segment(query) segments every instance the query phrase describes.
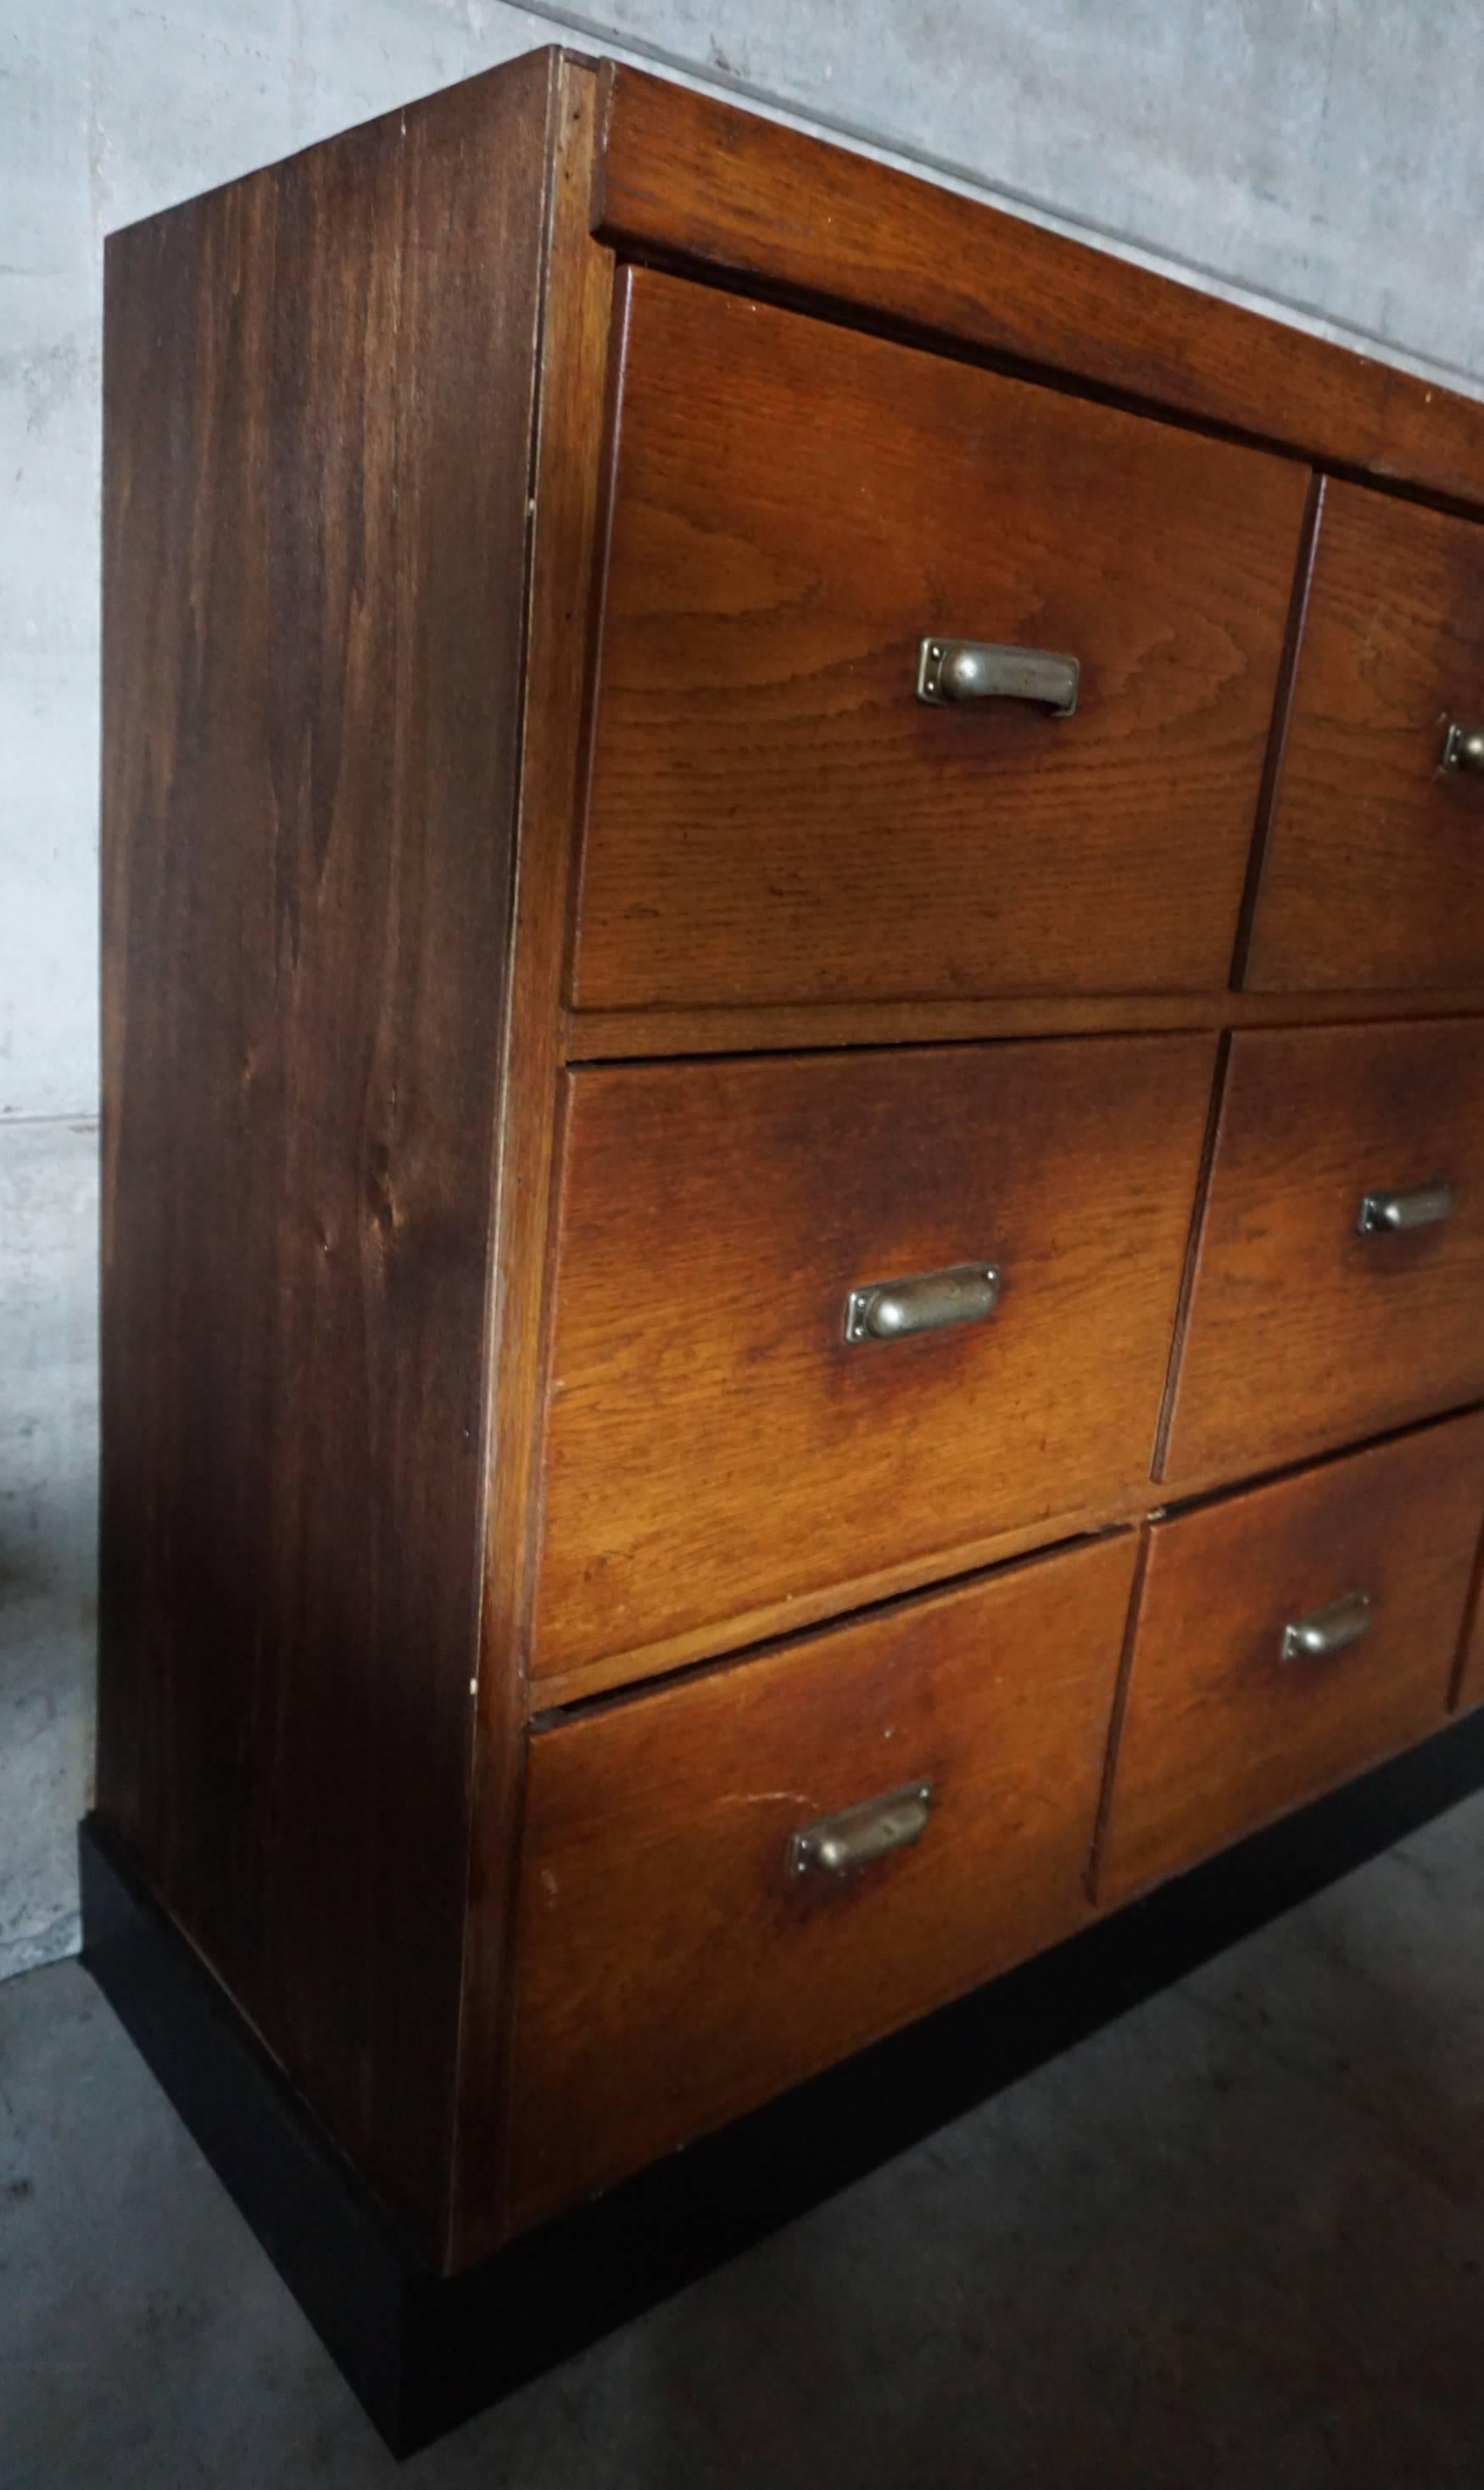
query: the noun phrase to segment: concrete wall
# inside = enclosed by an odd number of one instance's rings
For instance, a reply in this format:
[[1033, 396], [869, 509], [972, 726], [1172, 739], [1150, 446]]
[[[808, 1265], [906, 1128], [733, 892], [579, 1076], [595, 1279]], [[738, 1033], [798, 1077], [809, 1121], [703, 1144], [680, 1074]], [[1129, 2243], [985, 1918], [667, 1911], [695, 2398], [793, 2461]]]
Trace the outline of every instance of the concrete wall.
[[669, 66], [1166, 267], [1484, 393], [1484, 51], [1472, 0], [618, 0], [608, 19], [458, 0], [9, 0], [0, 20], [0, 1976], [53, 1956], [75, 1942], [71, 1828], [85, 1800], [90, 1688], [94, 1457], [96, 677], [100, 246], [104, 230], [559, 34]]

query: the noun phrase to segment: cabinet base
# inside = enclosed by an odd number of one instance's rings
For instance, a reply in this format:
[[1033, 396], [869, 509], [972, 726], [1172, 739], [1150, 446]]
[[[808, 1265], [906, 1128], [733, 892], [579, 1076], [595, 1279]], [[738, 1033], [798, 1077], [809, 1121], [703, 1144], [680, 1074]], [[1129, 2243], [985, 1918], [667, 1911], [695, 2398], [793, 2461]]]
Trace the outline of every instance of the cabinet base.
[[329, 2146], [225, 1995], [131, 1869], [96, 1815], [80, 1827], [84, 1962], [392, 2449], [402, 2456], [661, 2300], [1183, 1975], [1484, 1784], [1484, 1709], [1019, 1968], [452, 2278], [436, 2277], [411, 2259], [383, 2214]]

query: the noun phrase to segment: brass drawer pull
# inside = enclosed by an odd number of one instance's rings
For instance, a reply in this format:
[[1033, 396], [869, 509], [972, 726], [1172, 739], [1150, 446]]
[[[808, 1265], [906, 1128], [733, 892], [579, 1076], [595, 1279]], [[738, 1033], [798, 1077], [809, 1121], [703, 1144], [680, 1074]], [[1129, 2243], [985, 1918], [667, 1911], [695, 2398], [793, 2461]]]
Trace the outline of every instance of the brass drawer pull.
[[929, 637], [920, 642], [917, 696], [929, 705], [949, 705], [994, 698], [1005, 698], [1044, 705], [1058, 717], [1071, 716], [1077, 709], [1080, 672], [1079, 661], [1070, 655], [1019, 647]]
[[1484, 774], [1484, 726], [1463, 724], [1450, 720], [1446, 724], [1440, 762], [1441, 770], [1452, 773]]
[[846, 1302], [844, 1327], [845, 1341], [854, 1345], [871, 1339], [887, 1340], [984, 1319], [994, 1311], [999, 1296], [1000, 1273], [995, 1264], [975, 1263], [896, 1281], [867, 1285], [851, 1289]]
[[1285, 1626], [1283, 1633], [1280, 1658], [1285, 1661], [1324, 1659], [1340, 1653], [1367, 1634], [1373, 1622], [1373, 1604], [1368, 1592], [1353, 1592]]
[[1446, 1221], [1455, 1207], [1452, 1185], [1441, 1179], [1403, 1190], [1380, 1190], [1366, 1194], [1361, 1201], [1357, 1222], [1357, 1232], [1366, 1235], [1402, 1232]]
[[799, 1875], [813, 1871], [844, 1875], [896, 1850], [915, 1845], [927, 1826], [933, 1792], [932, 1782], [919, 1781], [856, 1805], [795, 1832], [788, 1846], [789, 1872]]

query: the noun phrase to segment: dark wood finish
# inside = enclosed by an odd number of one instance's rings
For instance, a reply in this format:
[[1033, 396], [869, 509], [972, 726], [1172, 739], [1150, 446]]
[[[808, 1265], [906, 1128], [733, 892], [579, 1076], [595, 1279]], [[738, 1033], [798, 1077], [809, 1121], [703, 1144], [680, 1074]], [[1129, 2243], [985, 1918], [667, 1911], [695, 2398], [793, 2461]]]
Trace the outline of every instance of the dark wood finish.
[[442, 2251], [464, 1906], [470, 1707], [483, 1502], [483, 1328], [514, 783], [538, 242], [551, 60], [539, 55], [119, 235], [108, 244], [105, 340], [103, 1443], [100, 1810], [335, 2135], [433, 2255]]
[[[1199, 989], [1227, 981], [1305, 504], [1302, 468], [661, 275], [627, 277], [618, 465], [573, 999], [586, 1007]], [[918, 645], [931, 632], [1072, 652], [1082, 663], [1080, 708], [1068, 720], [1014, 700], [934, 708], [917, 698]]]
[[1325, 491], [1314, 574], [1245, 976], [1248, 987], [1268, 990], [1458, 986], [1484, 983], [1484, 780], [1439, 769], [1445, 718], [1484, 725], [1484, 526], [1332, 481]]
[[[1127, 1533], [892, 1609], [551, 1729], [532, 1740], [513, 2002], [516, 2043], [510, 2130], [512, 2225], [525, 2228], [1072, 1931], [1088, 1915], [1086, 1881], [1136, 1549]], [[928, 1825], [919, 1841], [845, 1876], [790, 1871], [790, 1836], [819, 1818], [922, 1778], [935, 1786]]]
[[1140, 1524], [1149, 1510], [1150, 1488], [1146, 1480], [1133, 1488], [1085, 1505], [1075, 1513], [996, 1529], [946, 1553], [937, 1549], [900, 1560], [854, 1581], [844, 1597], [835, 1583], [790, 1593], [758, 1608], [675, 1634], [659, 1641], [536, 1674], [527, 1682], [527, 1718], [536, 1731], [603, 1696], [636, 1691], [649, 1681], [764, 1645], [787, 1634], [837, 1619], [845, 1607], [870, 1607], [1050, 1549], [1084, 1536], [1104, 1535]]
[[201, 1963], [137, 1883], [94, 1817], [83, 1829], [84, 1960], [378, 2426], [398, 2453], [409, 2454], [478, 2409], [637, 2315], [1024, 2075], [1484, 1785], [1484, 1708], [1444, 1732], [980, 1988], [882, 2041], [450, 2280], [411, 2263]]
[[[1269, 1466], [1482, 1397], [1484, 1378], [1484, 1021], [1239, 1033], [1233, 1040], [1161, 1476], [1173, 1483]], [[1355, 1231], [1360, 1200], [1369, 1189], [1424, 1183], [1440, 1176], [1454, 1183], [1457, 1206], [1447, 1222], [1405, 1234], [1363, 1237]]]
[[620, 64], [603, 63], [605, 142], [593, 207], [595, 229], [626, 253], [689, 262], [736, 282], [929, 333], [960, 348], [1043, 368], [1084, 386], [1175, 410], [1195, 420], [1262, 438], [1304, 456], [1436, 494], [1484, 505], [1484, 421], [1476, 401], [889, 167]]
[[[1469, 941], [1415, 929], [1472, 903], [1469, 861], [1367, 847], [1375, 905], [1397, 918], [1353, 984], [1228, 992], [1231, 935], [1307, 476], [1327, 466], [1484, 505], [1484, 417], [1474, 408], [714, 104], [553, 52], [531, 57], [127, 232], [108, 246], [104, 529], [105, 1184], [100, 1819], [90, 1836], [90, 1949], [286, 2266], [404, 2436], [537, 2368], [969, 2095], [1027, 1996], [1063, 2032], [1091, 2010], [1050, 1966], [798, 2095], [475, 2269], [509, 2222], [511, 2123], [520, 2220], [582, 2183], [588, 2075], [543, 2075], [538, 2011], [576, 2070], [584, 1995], [604, 2014], [602, 1825], [677, 1823], [681, 1796], [777, 1788], [740, 1723], [807, 1717], [821, 1772], [864, 1751], [869, 1706], [836, 1717], [824, 1672], [857, 1674], [942, 1741], [946, 1811], [973, 1768], [1004, 1787], [1023, 1750], [986, 1736], [999, 1680], [955, 1623], [1133, 1559], [1092, 1537], [1142, 1521], [1219, 1031], [1239, 1034], [1172, 1407], [1180, 1494], [1484, 1392], [1478, 1327], [1484, 1029]], [[991, 565], [1005, 637], [1068, 642], [1088, 663], [1078, 720], [919, 710], [910, 662], [920, 630], [981, 631]], [[1064, 1924], [1065, 1864], [973, 1898], [965, 1878], [934, 1957], [921, 1852], [877, 1890], [922, 1895], [918, 1956], [897, 1927], [890, 2015]], [[1457, 520], [1327, 487], [1368, 544], [1422, 545], [1386, 661], [1419, 699], [1442, 646], [1471, 651], [1472, 536]], [[1004, 1305], [985, 1328], [847, 1351], [844, 1290], [981, 1253], [1004, 1265]], [[657, 1701], [697, 1729], [688, 1782], [601, 1783], [586, 1830], [572, 1811], [598, 1756], [639, 1754], [653, 1698], [554, 1720], [552, 1708], [696, 1662]], [[1358, 1189], [1444, 1173], [1460, 1190], [1452, 1228], [1353, 1254]], [[516, 1902], [546, 1934], [543, 1838], [596, 1918], [519, 1956], [531, 2016], [510, 2016]], [[821, 2047], [849, 2047], [869, 1948], [863, 1887]], [[932, 1584], [932, 1598], [734, 1665], [717, 1656]], [[1021, 1789], [1072, 1800], [1075, 1700]], [[751, 2084], [788, 2081], [791, 2002], [756, 2031]], [[682, 2093], [615, 2065], [630, 2140]], [[1282, 776], [1253, 960], [1300, 812]], [[577, 1011], [576, 844], [594, 800]], [[1321, 662], [1341, 533], [1297, 666]], [[944, 1592], [943, 1578], [1034, 1551], [1034, 1567]], [[291, 2139], [265, 2179], [238, 2131]], [[1256, 1034], [1273, 1017], [1398, 1025]], [[624, 275], [615, 324], [615, 246], [666, 264]], [[699, 1058], [568, 1070], [585, 1055]], [[1069, 1636], [1067, 1688], [1104, 1647]], [[518, 1884], [530, 1745], [532, 1865]], [[970, 2074], [933, 2053], [967, 2032]]]
[[[965, 1567], [992, 1535], [1038, 1523], [1043, 1540], [1064, 1535], [1097, 1500], [1144, 1492], [1206, 1122], [1213, 1043], [1194, 1036], [603, 1069], [571, 1074], [548, 1423], [547, 1472], [533, 1680], [606, 1661], [631, 1676], [800, 1622], [799, 1595], [825, 1592], [836, 1609], [899, 1584], [894, 1569], [930, 1557], [938, 1574]], [[895, 1342], [846, 1346], [842, 1314], [851, 1287], [952, 1266], [980, 1257], [999, 1260], [1003, 1294], [989, 1320]]]
[[[1119, 1901], [1440, 1726], [1445, 1717], [1484, 1513], [1484, 1414], [1477, 1413], [1152, 1525], [1096, 1885], [1099, 1901]], [[1374, 1623], [1362, 1638], [1330, 1658], [1282, 1660], [1284, 1626], [1355, 1590], [1372, 1595]]]
[[519, 1836], [526, 1673], [539, 1452], [563, 983], [597, 588], [598, 488], [612, 279], [611, 259], [586, 233], [596, 92], [592, 73], [559, 57], [553, 96], [553, 154], [544, 261], [538, 428], [514, 882], [512, 956], [503, 1036], [504, 1122], [493, 1254], [486, 1509], [470, 1860], [450, 2257], [456, 2269], [489, 2248], [497, 2211], [506, 2017], [506, 1956]]
[[566, 1012], [562, 1052], [568, 1062], [869, 1046], [932, 1044], [1007, 1037], [1129, 1033], [1316, 1025], [1478, 1014], [1481, 999], [1478, 987], [1400, 992], [1267, 995], [1228, 993], [1004, 998], [927, 1002], [704, 1006], [668, 1010]]
[[1481, 1538], [1453, 1695], [1454, 1708], [1468, 1710], [1484, 1700], [1484, 1538]]

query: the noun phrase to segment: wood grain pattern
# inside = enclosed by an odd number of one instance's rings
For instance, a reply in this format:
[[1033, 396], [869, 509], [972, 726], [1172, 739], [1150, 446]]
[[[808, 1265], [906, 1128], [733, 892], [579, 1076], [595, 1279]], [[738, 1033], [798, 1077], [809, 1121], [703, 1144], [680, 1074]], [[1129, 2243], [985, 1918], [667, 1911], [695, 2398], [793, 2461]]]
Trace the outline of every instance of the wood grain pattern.
[[509, 866], [547, 61], [540, 57], [382, 121], [113, 239], [107, 256], [104, 573], [105, 1156], [100, 1810], [342, 2147], [433, 2259], [442, 2253], [464, 1896], [470, 1714], [482, 1497], [482, 1343]]
[[1331, 482], [1325, 490], [1312, 584], [1245, 976], [1248, 987], [1270, 990], [1459, 985], [1484, 982], [1484, 781], [1439, 768], [1445, 718], [1484, 725], [1484, 526], [1391, 500], [1356, 486]]
[[[527, 1709], [534, 1727], [545, 1728], [557, 1714], [646, 1682], [832, 1619], [841, 1609], [838, 1589], [829, 1585], [813, 1590], [791, 1590], [737, 1616], [689, 1627], [644, 1646], [556, 1668], [526, 1683]], [[947, 1560], [940, 1550], [894, 1561], [854, 1578], [851, 1604], [864, 1608], [1057, 1547], [1080, 1536], [1138, 1527], [1150, 1514], [1152, 1495], [1162, 1492], [1142, 1477], [1120, 1493], [960, 1543]], [[1228, 1461], [1202, 1472], [1181, 1474], [1179, 1501], [1205, 1499], [1242, 1485], [1254, 1485], [1295, 1466], [1256, 1455], [1237, 1469]]]
[[[1374, 1028], [1237, 1033], [1233, 1042], [1161, 1474], [1168, 1482], [1290, 1461], [1481, 1397], [1484, 1385], [1484, 1023], [1477, 1020]], [[1362, 1236], [1355, 1231], [1360, 1200], [1369, 1189], [1422, 1184], [1440, 1176], [1453, 1182], [1456, 1209], [1444, 1224], [1399, 1235]]]
[[[532, 1679], [624, 1655], [638, 1674], [645, 1649], [694, 1627], [741, 1641], [766, 1603], [828, 1589], [849, 1606], [862, 1577], [889, 1562], [936, 1556], [946, 1571], [963, 1543], [1140, 1491], [1149, 1463], [1206, 1119], [1214, 1046], [1196, 1036], [590, 1070], [571, 1075], [548, 1421], [546, 1492]], [[844, 1344], [843, 1304], [851, 1287], [946, 1267], [983, 1257], [1001, 1265], [1002, 1300], [989, 1321], [888, 1343]]]
[[1025, 363], [1280, 445], [1302, 456], [1484, 505], [1484, 415], [1476, 401], [856, 154], [616, 63], [604, 63], [606, 141], [593, 205], [595, 230], [637, 257], [668, 257], [796, 298], [928, 333], [968, 350]]
[[534, 1728], [544, 1729], [556, 1715], [610, 1695], [836, 1619], [844, 1607], [871, 1607], [1091, 1535], [1102, 1535], [1142, 1522], [1149, 1508], [1150, 1487], [1143, 1480], [1121, 1492], [1013, 1525], [962, 1539], [950, 1552], [935, 1549], [875, 1565], [867, 1552], [862, 1561], [870, 1568], [852, 1577], [847, 1600], [837, 1584], [789, 1589], [735, 1614], [684, 1627], [644, 1644], [558, 1666], [532, 1678], [527, 1685], [528, 1715]]
[[517, 806], [513, 942], [503, 1038], [503, 1123], [493, 1260], [486, 1509], [472, 1827], [450, 2263], [457, 2270], [492, 2246], [499, 2217], [508, 1954], [520, 1827], [527, 1659], [539, 1451], [563, 982], [597, 591], [598, 490], [610, 325], [612, 259], [586, 232], [596, 94], [592, 72], [559, 58], [552, 92], [551, 187], [546, 233], [522, 756]]
[[[627, 276], [624, 391], [574, 993], [580, 1007], [1198, 989], [1227, 982], [1302, 519], [1307, 478], [1299, 467], [643, 270]], [[1079, 712], [1064, 721], [1020, 701], [931, 708], [916, 697], [919, 641], [931, 632], [1073, 652], [1083, 666]]]
[[[1484, 1033], [1478, 985], [1472, 851], [1434, 787], [1416, 831], [1357, 834], [1350, 863], [1319, 800], [1324, 738], [1358, 720], [1386, 824], [1415, 758], [1412, 708], [1477, 656], [1473, 529], [1335, 484], [1258, 919], [1253, 991], [1224, 985], [1310, 460], [1484, 504], [1484, 414], [932, 189], [653, 81], [543, 52], [134, 228], [108, 246], [104, 530], [104, 1251], [100, 1812], [423, 2263], [464, 2268], [507, 2234], [1077, 1925], [1136, 1540], [1127, 1530], [943, 1590], [941, 1576], [1141, 1519], [1220, 1029], [1236, 1038], [1168, 1464], [1182, 1492], [1484, 1393]], [[1246, 1660], [1188, 1705], [1129, 1691], [1129, 1736], [1195, 1741], [1128, 1856], [1219, 1837], [1222, 1805], [1270, 1808], [1432, 1724], [1424, 1630], [1470, 1570], [1484, 1497], [1484, 1414], [1226, 1503], [1207, 1593], [1285, 1587], [1241, 1516], [1259, 1505], [1297, 1562], [1406, 1542], [1417, 1620], [1348, 1708], [1318, 1690], [1282, 1752]], [[933, 627], [1075, 648], [1087, 667], [1077, 720], [927, 711], [912, 698], [916, 639]], [[884, 1754], [940, 1786], [928, 1839], [824, 1905], [772, 1877], [793, 1822], [880, 1787]], [[850, 1350], [839, 1334], [846, 1288], [986, 1254], [1004, 1269], [1002, 1307], [985, 1327]], [[1459, 1189], [1449, 1229], [1363, 1247], [1350, 1233], [1360, 1189], [1442, 1173]], [[1339, 985], [1283, 893], [1294, 855], [1306, 908], [1324, 872], [1372, 946]], [[1149, 1600], [1199, 1599], [1195, 1513], [1157, 1529]], [[730, 1665], [718, 1654], [935, 1579], [938, 1589]], [[696, 1659], [715, 1666], [553, 1725], [549, 1706]], [[575, 844], [591, 782], [580, 945], [573, 949]], [[627, 274], [614, 325], [614, 245], [669, 264]], [[1400, 1025], [1259, 1031], [1275, 1015]], [[1457, 1692], [1484, 1679], [1476, 1627]]]
[[1475, 1567], [1469, 1609], [1453, 1694], [1453, 1707], [1460, 1711], [1471, 1709], [1484, 1699], [1484, 1541], [1481, 1541]]
[[[1068, 1932], [1088, 1916], [1085, 1883], [1135, 1548], [1127, 1535], [1032, 1563], [556, 1727], [533, 1740], [516, 1982], [511, 2206], [516, 2228], [622, 2175]], [[934, 1782], [933, 1811], [920, 1842], [847, 1878], [789, 1878], [789, 1836], [821, 1815], [922, 1777]]]
[[[1114, 1904], [1440, 1726], [1444, 1718], [1484, 1509], [1484, 1415], [1477, 1413], [1152, 1526], [1096, 1890], [1100, 1904]], [[1327, 1660], [1281, 1660], [1284, 1625], [1357, 1589], [1371, 1593], [1374, 1623], [1362, 1639]]]

